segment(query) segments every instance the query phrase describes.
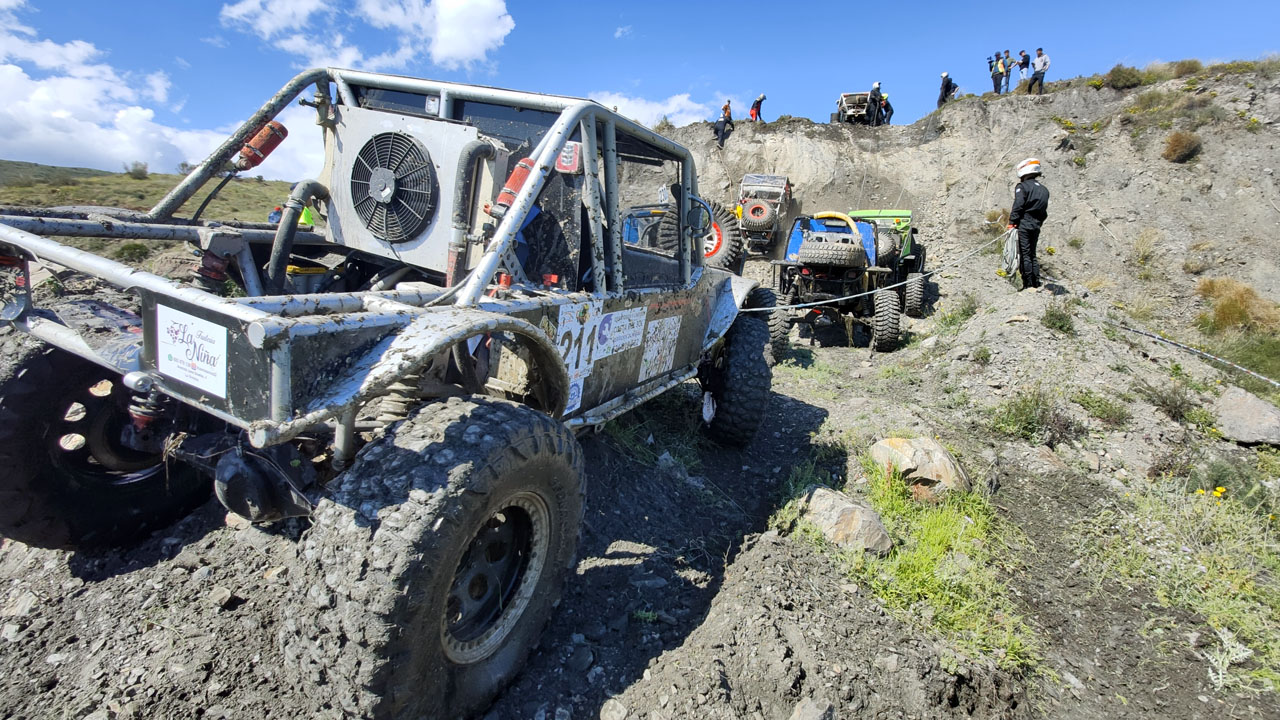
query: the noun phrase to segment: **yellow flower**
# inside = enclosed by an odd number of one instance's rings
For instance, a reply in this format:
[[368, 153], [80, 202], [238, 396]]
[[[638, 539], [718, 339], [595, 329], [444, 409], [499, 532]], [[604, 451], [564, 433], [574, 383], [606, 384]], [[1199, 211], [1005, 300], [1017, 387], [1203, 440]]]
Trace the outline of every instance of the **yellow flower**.
[[1196, 490], [1196, 494], [1199, 495], [1204, 495], [1206, 491], [1202, 488]]
[[1219, 486], [1215, 488], [1216, 493], [1217, 492], [1225, 492], [1225, 488], [1220, 486]]

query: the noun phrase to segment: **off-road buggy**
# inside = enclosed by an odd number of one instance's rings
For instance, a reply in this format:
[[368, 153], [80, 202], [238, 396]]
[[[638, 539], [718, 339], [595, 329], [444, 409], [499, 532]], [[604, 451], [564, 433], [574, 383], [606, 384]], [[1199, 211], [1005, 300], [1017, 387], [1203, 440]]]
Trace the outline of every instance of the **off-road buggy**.
[[837, 100], [837, 110], [830, 115], [830, 123], [849, 123], [870, 125], [872, 118], [869, 107], [869, 100], [870, 94], [866, 91], [856, 93], [842, 93]]
[[[214, 491], [226, 508], [259, 524], [307, 516], [277, 635], [289, 676], [339, 714], [386, 717], [458, 717], [477, 713], [514, 676], [553, 611], [574, 558], [583, 510], [583, 457], [576, 436], [692, 378], [700, 381], [709, 433], [730, 445], [749, 442], [765, 411], [770, 382], [765, 321], [739, 312], [754, 283], [705, 265], [695, 248], [712, 221], [698, 203], [694, 162], [687, 150], [594, 101], [335, 69], [316, 69], [296, 76], [148, 213], [92, 208], [4, 208], [0, 215], [3, 322], [48, 343], [0, 387], [0, 534], [34, 545], [68, 547], [121, 542], [172, 520]], [[278, 225], [179, 218], [174, 213], [231, 162], [241, 171], [255, 166], [288, 132], [272, 119], [310, 86], [326, 154], [321, 176], [296, 184]], [[50, 235], [187, 241], [201, 254], [188, 285], [55, 242]], [[621, 219], [659, 183], [670, 189], [671, 242], [626, 243]], [[57, 298], [30, 285], [35, 263], [77, 273]], [[298, 229], [303, 207], [320, 215], [324, 229]]]
[[786, 217], [790, 210], [792, 201], [792, 187], [787, 176], [759, 174], [746, 174], [741, 182], [736, 210], [748, 250], [754, 253], [765, 253], [772, 249], [781, 235]]
[[783, 305], [825, 303], [804, 310], [790, 321], [814, 324], [825, 321], [843, 324], [849, 341], [854, 341], [854, 324], [869, 328], [868, 346], [877, 351], [893, 350], [899, 341], [901, 312], [917, 317], [923, 309], [925, 249], [911, 224], [911, 210], [879, 210], [875, 211], [825, 212], [797, 217], [792, 224], [785, 257], [773, 262], [774, 284]]

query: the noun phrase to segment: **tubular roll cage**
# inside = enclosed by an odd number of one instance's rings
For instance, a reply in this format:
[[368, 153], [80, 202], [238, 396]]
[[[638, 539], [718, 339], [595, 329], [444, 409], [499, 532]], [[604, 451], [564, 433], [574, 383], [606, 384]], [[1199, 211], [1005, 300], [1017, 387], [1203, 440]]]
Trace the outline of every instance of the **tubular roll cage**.
[[[682, 284], [688, 287], [695, 270], [690, 229], [684, 221], [697, 191], [693, 158], [685, 148], [590, 100], [321, 67], [296, 75], [147, 213], [91, 208], [53, 211], [35, 208], [0, 208], [0, 241], [18, 248], [29, 257], [95, 277], [121, 289], [140, 291], [145, 300], [169, 300], [242, 330], [250, 346], [270, 364], [269, 419], [247, 420], [168, 384], [153, 371], [147, 373], [164, 392], [248, 432], [252, 444], [260, 447], [286, 442], [313, 428], [336, 422], [335, 455], [350, 457], [357, 409], [398, 379], [393, 373], [414, 371], [402, 363], [379, 363], [366, 378], [346, 378], [294, 413], [291, 339], [361, 329], [383, 329], [391, 333], [366, 356], [395, 349], [394, 331], [410, 327], [433, 333], [431, 347], [438, 351], [479, 332], [514, 332], [534, 341], [534, 351], [550, 361], [551, 373], [568, 377], [543, 332], [522, 319], [497, 314], [529, 308], [530, 302], [492, 301], [484, 296], [504, 258], [511, 257], [517, 231], [544, 186], [558, 156], [575, 131], [580, 131], [587, 180], [583, 195], [591, 231], [592, 271], [596, 296], [622, 294], [622, 224], [619, 220], [617, 134], [621, 131], [668, 154], [681, 163], [681, 191], [678, 201], [683, 238], [678, 259]], [[210, 233], [233, 231], [247, 243], [275, 243], [278, 229], [263, 223], [192, 222], [172, 215], [213, 177], [265, 123], [274, 118], [314, 83], [319, 123], [324, 124], [332, 83], [344, 105], [358, 107], [351, 85], [439, 96], [440, 118], [450, 118], [456, 101], [478, 101], [560, 113], [533, 152], [535, 166], [475, 267], [457, 288], [389, 290], [225, 298], [163, 278], [41, 236], [81, 236], [198, 242]], [[50, 344], [125, 375], [144, 369], [138, 356], [104, 358], [76, 330], [45, 314], [27, 311], [10, 322], [18, 328]], [[300, 244], [327, 244], [325, 236], [314, 232], [298, 232], [293, 241]], [[248, 287], [259, 279], [253, 262], [240, 262]], [[611, 262], [605, 263], [604, 226], [607, 215]], [[604, 189], [600, 189], [597, 153], [603, 157]], [[565, 404], [561, 397], [549, 413], [559, 417]]]

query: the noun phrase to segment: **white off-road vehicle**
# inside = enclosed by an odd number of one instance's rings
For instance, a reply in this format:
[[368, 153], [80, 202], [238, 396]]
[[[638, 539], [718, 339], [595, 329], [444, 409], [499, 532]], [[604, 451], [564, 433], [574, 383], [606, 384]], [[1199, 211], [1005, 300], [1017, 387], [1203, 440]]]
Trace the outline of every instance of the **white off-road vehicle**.
[[[765, 412], [770, 384], [764, 319], [741, 313], [755, 283], [703, 264], [702, 245], [712, 220], [698, 198], [694, 162], [686, 149], [592, 101], [337, 69], [315, 69], [297, 75], [148, 213], [98, 208], [0, 208], [0, 320], [47, 343], [0, 386], [0, 534], [32, 545], [70, 547], [124, 542], [174, 519], [214, 492], [227, 509], [260, 524], [308, 516], [278, 627], [288, 673], [339, 714], [384, 717], [454, 717], [475, 714], [517, 673], [555, 607], [575, 555], [583, 509], [583, 457], [576, 437], [692, 378], [701, 383], [707, 430], [729, 445], [749, 442]], [[326, 162], [317, 178], [297, 183], [278, 223], [219, 222], [174, 214], [217, 174], [254, 167], [288, 132], [272, 118], [311, 87]], [[177, 282], [59, 243], [58, 236], [185, 240], [200, 254], [190, 282]], [[675, 235], [664, 242], [623, 242], [623, 221], [630, 207], [651, 202], [655, 186], [667, 188]], [[32, 288], [32, 267], [57, 272], [58, 294]], [[324, 220], [314, 228], [298, 227], [304, 207]]]

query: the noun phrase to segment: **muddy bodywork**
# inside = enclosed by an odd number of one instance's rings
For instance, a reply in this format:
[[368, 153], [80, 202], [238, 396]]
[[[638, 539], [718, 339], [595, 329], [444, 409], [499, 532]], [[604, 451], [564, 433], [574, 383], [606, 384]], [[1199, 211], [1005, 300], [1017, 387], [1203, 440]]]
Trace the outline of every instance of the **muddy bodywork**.
[[[253, 446], [271, 446], [308, 434], [330, 437], [338, 467], [350, 459], [366, 406], [387, 394], [411, 394], [414, 402], [463, 392], [517, 399], [575, 427], [597, 425], [690, 377], [721, 341], [751, 283], [703, 266], [690, 238], [701, 233], [694, 163], [686, 149], [591, 101], [334, 69], [299, 74], [148, 213], [100, 208], [0, 208], [0, 271], [5, 272], [4, 320], [52, 345], [118, 371], [139, 392], [157, 390], [245, 431]], [[173, 214], [230, 161], [264, 125], [310, 87], [327, 156], [321, 177], [296, 185], [279, 223], [226, 223], [177, 217]], [[176, 282], [55, 242], [56, 235], [188, 241], [202, 258], [193, 283]], [[136, 306], [122, 308], [83, 300], [65, 304], [76, 310], [37, 307], [30, 301], [31, 268], [74, 269], [136, 294]], [[660, 186], [681, 218], [681, 247], [667, 251], [623, 243], [622, 217]], [[297, 228], [304, 207], [323, 218], [323, 227]]]

